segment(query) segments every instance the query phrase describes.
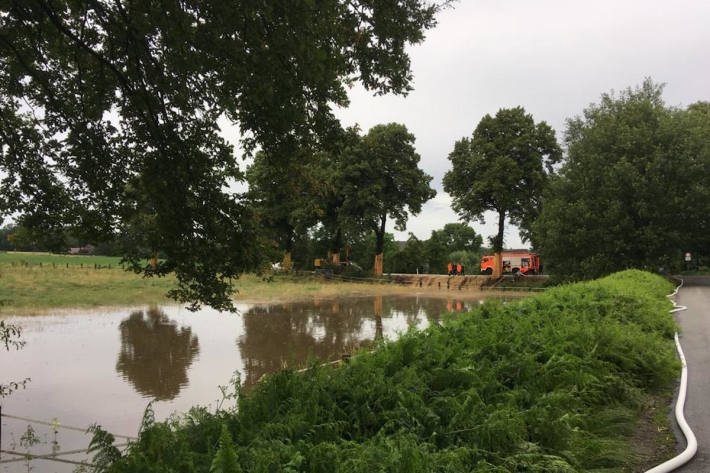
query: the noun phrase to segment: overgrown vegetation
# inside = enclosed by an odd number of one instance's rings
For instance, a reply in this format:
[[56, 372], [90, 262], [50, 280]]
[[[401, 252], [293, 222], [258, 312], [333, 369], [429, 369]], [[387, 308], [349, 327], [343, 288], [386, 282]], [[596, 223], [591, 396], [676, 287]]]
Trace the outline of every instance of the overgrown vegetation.
[[239, 396], [237, 407], [212, 413], [196, 407], [182, 418], [160, 423], [148, 411], [138, 440], [105, 470], [112, 472], [356, 472], [537, 472], [622, 471], [638, 460], [629, 443], [645, 395], [667, 386], [678, 372], [671, 339], [676, 326], [668, 312], [670, 304], [664, 296], [673, 286], [658, 276], [630, 270], [597, 281], [557, 287], [541, 295], [509, 305], [491, 301], [459, 319], [421, 332], [409, 332], [397, 341], [380, 345], [374, 353], [362, 353], [340, 368], [320, 368], [315, 363], [305, 372], [284, 371], [270, 375], [251, 392]]

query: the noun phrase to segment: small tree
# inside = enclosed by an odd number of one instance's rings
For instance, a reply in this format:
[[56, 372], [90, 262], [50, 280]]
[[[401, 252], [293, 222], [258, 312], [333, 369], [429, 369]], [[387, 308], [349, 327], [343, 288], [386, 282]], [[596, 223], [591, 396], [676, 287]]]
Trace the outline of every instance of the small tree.
[[[527, 229], [539, 211], [541, 196], [553, 167], [561, 158], [561, 150], [556, 140], [554, 130], [544, 122], [536, 124], [531, 116], [521, 106], [510, 109], [500, 109], [494, 118], [487, 115], [480, 121], [471, 138], [463, 138], [455, 143], [454, 149], [448, 157], [453, 167], [443, 178], [444, 189], [453, 197], [453, 208], [464, 221], [484, 221], [483, 213], [490, 210], [498, 213], [498, 232], [491, 240], [493, 251], [499, 256], [503, 249], [506, 216], [513, 223]], [[495, 271], [500, 275], [501, 265], [498, 257]]]
[[432, 177], [423, 172], [418, 166], [420, 159], [414, 148], [414, 137], [404, 125], [393, 123], [373, 127], [363, 138], [360, 146], [349, 150], [345, 159], [343, 187], [346, 198], [344, 208], [347, 214], [359, 220], [364, 228], [370, 228], [376, 235], [374, 275], [383, 275], [383, 252], [386, 223], [388, 217], [394, 219], [398, 230], [405, 230], [409, 213], [418, 214], [423, 204], [434, 196], [435, 192], [429, 185]]
[[432, 231], [431, 236], [425, 243], [429, 264], [429, 272], [434, 273], [444, 273], [446, 270], [447, 263], [451, 262], [450, 253], [457, 251], [464, 251], [474, 254], [479, 252], [482, 244], [482, 237], [471, 227], [462, 223], [450, 223], [445, 225], [442, 229]]

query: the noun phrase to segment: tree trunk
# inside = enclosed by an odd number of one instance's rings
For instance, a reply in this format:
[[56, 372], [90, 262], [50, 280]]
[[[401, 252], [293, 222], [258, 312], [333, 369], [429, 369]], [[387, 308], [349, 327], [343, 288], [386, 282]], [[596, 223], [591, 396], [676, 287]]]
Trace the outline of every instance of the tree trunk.
[[285, 271], [291, 271], [293, 268], [292, 255], [290, 251], [286, 251], [283, 258], [282, 265], [282, 270]]
[[284, 243], [285, 249], [284, 256], [282, 262], [282, 271], [291, 271], [293, 268], [292, 254], [293, 242], [294, 238], [293, 237], [293, 230], [290, 230], [287, 235]]
[[502, 253], [498, 252], [494, 254], [494, 268], [492, 276], [494, 278], [500, 278], [502, 274]]
[[376, 235], [376, 251], [374, 263], [374, 267], [373, 272], [375, 276], [383, 276], [383, 253], [385, 230], [386, 218], [385, 214], [381, 219], [380, 227], [375, 231]]
[[333, 246], [330, 257], [333, 264], [339, 264], [340, 260], [340, 253], [342, 246], [342, 230], [339, 228], [336, 232], [336, 234], [333, 242]]
[[151, 268], [154, 269], [157, 267], [158, 259], [157, 251], [153, 251], [149, 263]]
[[499, 211], [498, 228], [498, 232], [496, 237], [496, 241], [493, 249], [497, 254], [503, 251], [505, 218], [506, 212], [504, 211]]
[[504, 228], [505, 220], [505, 211], [499, 211], [498, 232], [493, 246], [495, 256], [494, 263], [495, 264], [493, 274], [493, 278], [500, 278], [502, 274], [503, 270], [502, 252], [503, 250]]

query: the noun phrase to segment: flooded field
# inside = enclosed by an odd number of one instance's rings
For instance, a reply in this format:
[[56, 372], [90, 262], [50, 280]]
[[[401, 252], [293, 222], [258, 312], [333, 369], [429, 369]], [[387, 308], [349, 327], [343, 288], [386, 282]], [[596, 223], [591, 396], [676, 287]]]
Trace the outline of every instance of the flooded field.
[[[195, 405], [215, 407], [222, 398], [218, 385], [226, 385], [237, 370], [245, 387], [255, 384], [264, 374], [289, 366], [303, 367], [310, 357], [333, 360], [382, 338], [394, 339], [411, 325], [420, 329], [440, 321], [444, 313], [466, 311], [479, 301], [407, 296], [373, 296], [273, 304], [238, 304], [239, 314], [227, 314], [205, 309], [195, 313], [173, 306], [84, 313], [4, 318], [23, 328], [24, 349], [0, 353], [0, 378], [2, 382], [32, 378], [25, 387], [2, 400], [2, 450], [41, 455], [87, 448], [89, 437], [73, 427], [85, 428], [95, 422], [116, 435], [135, 436], [145, 407], [152, 400], [157, 419], [162, 420], [174, 412], [183, 412]], [[35, 459], [29, 465], [34, 471], [71, 472], [80, 465]], [[27, 461], [4, 452], [0, 458], [0, 472], [28, 471]], [[73, 463], [87, 460], [87, 455], [81, 452], [57, 457]], [[29, 424], [36, 438], [26, 432]], [[126, 438], [117, 438], [117, 443], [125, 443]], [[48, 424], [32, 422], [28, 419], [44, 421]]]

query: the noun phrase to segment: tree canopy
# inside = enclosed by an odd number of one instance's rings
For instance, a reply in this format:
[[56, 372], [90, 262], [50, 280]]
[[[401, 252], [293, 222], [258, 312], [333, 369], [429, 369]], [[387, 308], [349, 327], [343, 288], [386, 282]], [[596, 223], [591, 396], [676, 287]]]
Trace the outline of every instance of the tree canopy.
[[509, 109], [500, 109], [494, 117], [487, 115], [482, 118], [474, 131], [472, 138], [463, 138], [455, 143], [454, 149], [448, 156], [453, 168], [443, 178], [444, 190], [452, 196], [454, 210], [466, 221], [483, 221], [483, 213], [490, 210], [499, 213], [498, 234], [490, 241], [496, 253], [502, 251], [505, 219], [524, 228], [528, 227], [538, 210], [542, 192], [555, 163], [561, 159], [561, 150], [556, 140], [554, 130], [544, 122], [535, 123], [532, 116], [521, 107]]
[[681, 251], [708, 251], [710, 200], [706, 177], [710, 174], [710, 115], [707, 104], [695, 104], [684, 110], [666, 106], [662, 98], [663, 86], [647, 79], [641, 86], [618, 93], [603, 94], [599, 103], [590, 105], [581, 116], [568, 121], [565, 136], [568, 152], [566, 161], [545, 196], [542, 213], [534, 224], [533, 240], [555, 273], [566, 278], [591, 278], [629, 267], [645, 267], [657, 272], [662, 266], [668, 269], [681, 259]]
[[447, 223], [442, 229], [433, 231], [442, 239], [448, 252], [459, 251], [469, 251], [476, 252], [480, 250], [482, 243], [482, 237], [473, 228], [466, 224], [462, 223]]
[[273, 166], [269, 155], [264, 150], [257, 153], [252, 164], [247, 168], [246, 175], [249, 186], [248, 196], [255, 209], [260, 224], [268, 237], [274, 241], [285, 253], [284, 260], [284, 269], [291, 269], [291, 252], [296, 239], [305, 234], [308, 229], [315, 224], [320, 213], [316, 198], [318, 190], [317, 173], [312, 172], [314, 161], [306, 150], [297, 150], [295, 158], [283, 160], [284, 166]]
[[376, 256], [374, 272], [377, 276], [382, 274], [382, 257], [385, 228], [388, 217], [394, 219], [396, 228], [401, 231], [405, 230], [409, 213], [418, 214], [424, 203], [435, 196], [435, 192], [430, 186], [432, 177], [423, 172], [419, 167], [420, 156], [416, 153], [414, 146], [415, 137], [401, 124], [392, 123], [373, 127], [362, 139], [361, 146], [352, 149], [346, 154], [343, 175], [343, 187], [345, 198], [344, 208], [348, 210], [348, 215], [357, 215], [364, 228], [368, 228], [376, 233]]
[[[421, 0], [372, 1], [344, 0], [261, 2], [198, 0], [128, 1], [9, 0], [0, 7], [0, 171], [2, 178], [0, 215], [18, 214], [20, 223], [42, 235], [69, 226], [93, 243], [127, 234], [132, 245], [124, 251], [135, 270], [151, 276], [175, 272], [180, 286], [171, 295], [181, 301], [230, 309], [231, 279], [261, 262], [254, 216], [241, 196], [228, 191], [230, 185], [243, 178], [231, 146], [220, 133], [220, 120], [239, 126], [247, 152], [259, 146], [274, 156], [289, 156], [282, 151], [326, 141], [341, 128], [331, 111], [332, 105], [347, 105], [346, 86], [357, 81], [377, 93], [407, 93], [412, 77], [406, 46], [423, 40], [425, 31], [435, 25], [434, 15], [441, 6]], [[161, 263], [155, 268], [142, 265], [134, 248], [141, 246], [161, 252]]]

